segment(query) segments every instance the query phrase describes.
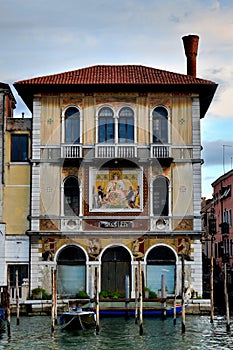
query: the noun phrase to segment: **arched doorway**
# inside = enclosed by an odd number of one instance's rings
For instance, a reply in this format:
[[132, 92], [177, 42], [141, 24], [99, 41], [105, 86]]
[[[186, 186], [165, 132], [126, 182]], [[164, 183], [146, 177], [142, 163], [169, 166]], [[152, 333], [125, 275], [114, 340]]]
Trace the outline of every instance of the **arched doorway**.
[[86, 291], [86, 257], [84, 251], [80, 247], [73, 245], [66, 247], [62, 249], [58, 256], [57, 261], [57, 294], [64, 296], [74, 296], [80, 291]]
[[161, 284], [162, 274], [165, 278], [165, 280], [167, 291], [170, 295], [174, 293], [174, 284], [176, 272], [176, 258], [175, 254], [172, 249], [166, 246], [160, 245], [150, 250], [147, 256], [147, 286], [152, 290], [157, 293], [161, 288]]
[[120, 294], [125, 295], [125, 279], [128, 274], [130, 282], [131, 280], [131, 257], [128, 251], [123, 247], [119, 246], [117, 247], [112, 247], [107, 249], [103, 254], [102, 258], [101, 281], [101, 290], [109, 292], [116, 292]]

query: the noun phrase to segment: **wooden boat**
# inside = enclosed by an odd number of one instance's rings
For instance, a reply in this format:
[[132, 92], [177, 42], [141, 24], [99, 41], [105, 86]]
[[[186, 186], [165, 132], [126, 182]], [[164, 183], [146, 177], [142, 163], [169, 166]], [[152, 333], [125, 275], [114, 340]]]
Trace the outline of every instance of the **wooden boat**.
[[5, 321], [6, 321], [5, 317], [5, 313], [3, 308], [1, 306], [0, 308], [0, 333], [3, 333], [5, 330]]
[[61, 329], [64, 330], [85, 330], [95, 326], [96, 324], [95, 317], [95, 313], [92, 311], [87, 310], [83, 310], [80, 308], [74, 308], [69, 311], [62, 313], [60, 317], [60, 321]]

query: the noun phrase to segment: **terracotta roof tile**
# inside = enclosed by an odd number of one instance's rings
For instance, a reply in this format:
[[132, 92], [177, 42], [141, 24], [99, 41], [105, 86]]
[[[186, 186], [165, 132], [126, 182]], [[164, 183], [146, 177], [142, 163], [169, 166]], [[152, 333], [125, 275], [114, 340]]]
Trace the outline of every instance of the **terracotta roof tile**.
[[83, 85], [107, 85], [116, 84], [147, 85], [154, 84], [158, 85], [177, 84], [215, 84], [214, 82], [194, 77], [189, 75], [176, 73], [139, 65], [96, 65], [71, 71], [29, 79], [16, 82], [14, 85], [76, 85], [74, 84]]

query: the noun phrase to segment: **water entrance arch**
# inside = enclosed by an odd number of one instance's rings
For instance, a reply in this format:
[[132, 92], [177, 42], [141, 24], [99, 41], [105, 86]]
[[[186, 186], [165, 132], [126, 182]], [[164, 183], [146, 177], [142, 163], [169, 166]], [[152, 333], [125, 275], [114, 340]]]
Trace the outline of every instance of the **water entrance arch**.
[[174, 293], [174, 285], [176, 270], [176, 256], [172, 249], [166, 246], [160, 245], [151, 249], [147, 256], [147, 286], [152, 290], [157, 293], [161, 288], [161, 276], [164, 274], [167, 291], [170, 295]]
[[74, 296], [77, 292], [86, 290], [86, 256], [84, 252], [80, 247], [73, 245], [64, 247], [58, 255], [57, 262], [57, 291], [59, 295], [68, 296]]
[[116, 247], [111, 247], [106, 249], [102, 256], [101, 282], [101, 289], [108, 292], [116, 292], [123, 295], [125, 294], [125, 279], [127, 274], [131, 281], [131, 257], [129, 253], [126, 248], [119, 246]]

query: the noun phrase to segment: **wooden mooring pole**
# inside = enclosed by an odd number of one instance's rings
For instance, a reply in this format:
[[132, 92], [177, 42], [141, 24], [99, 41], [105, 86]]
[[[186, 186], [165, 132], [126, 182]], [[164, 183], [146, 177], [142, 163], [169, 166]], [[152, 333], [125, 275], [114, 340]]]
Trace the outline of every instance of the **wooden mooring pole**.
[[7, 294], [6, 298], [7, 304], [6, 302], [7, 306], [7, 332], [9, 338], [11, 335], [11, 329], [10, 325], [11, 319], [10, 300], [10, 269], [8, 266], [7, 273]]
[[139, 323], [138, 322], [138, 270], [136, 266], [135, 271], [135, 324]]
[[125, 299], [126, 297], [125, 307], [126, 311], [125, 312], [125, 319], [128, 320], [130, 315], [129, 314], [129, 302], [130, 294], [130, 290], [129, 275], [126, 275], [125, 278]]
[[97, 267], [95, 269], [95, 283], [96, 299], [95, 297], [96, 301], [96, 332], [98, 335], [100, 327], [99, 316], [99, 271]]
[[58, 270], [54, 269], [54, 318], [55, 324], [56, 326], [58, 322], [57, 319], [57, 271]]
[[228, 295], [227, 284], [227, 265], [228, 264], [224, 263], [224, 293], [225, 297], [226, 313], [226, 328], [228, 333], [230, 330], [230, 322], [229, 305]]
[[16, 323], [18, 326], [20, 322], [19, 317], [20, 312], [19, 297], [19, 291], [18, 276], [18, 267], [16, 270], [16, 277], [15, 275], [16, 279], [16, 308], [17, 318]]
[[184, 258], [183, 254], [181, 259], [182, 263], [182, 333], [185, 333], [185, 267], [184, 262]]
[[52, 299], [51, 314], [51, 332], [53, 333], [55, 329], [54, 318], [54, 269], [52, 266], [51, 271], [51, 283], [52, 295]]
[[173, 320], [173, 324], [176, 325], [176, 303], [177, 287], [176, 273], [176, 269], [175, 268], [175, 273], [174, 288], [174, 309]]
[[[166, 290], [165, 282], [166, 284], [165, 280], [165, 276], [163, 273], [161, 276], [161, 296], [163, 300], [166, 296], [166, 291], [165, 288]], [[162, 319], [165, 319], [166, 317], [166, 301], [163, 301], [162, 304]]]
[[139, 261], [139, 305], [140, 303], [139, 312], [139, 334], [142, 335], [143, 335], [143, 289], [142, 272], [142, 268], [141, 261]]
[[57, 298], [56, 281], [56, 271], [53, 266], [51, 269], [51, 279], [52, 295], [52, 299], [51, 316], [51, 332], [53, 333], [55, 329], [55, 324], [57, 324], [57, 304]]
[[210, 323], [213, 323], [214, 319], [214, 285], [213, 281], [214, 267], [214, 258], [213, 254], [214, 250], [214, 238], [212, 234], [211, 241], [211, 253], [210, 270], [210, 304], [211, 302], [210, 308], [211, 306], [210, 315]]

